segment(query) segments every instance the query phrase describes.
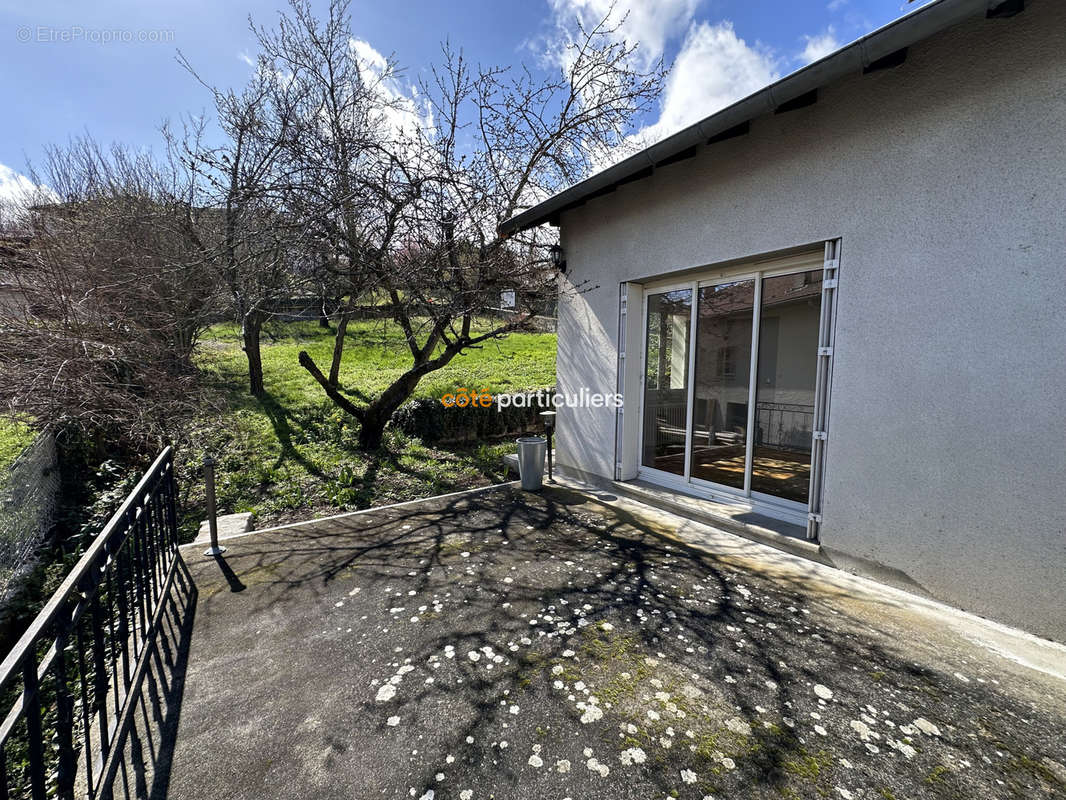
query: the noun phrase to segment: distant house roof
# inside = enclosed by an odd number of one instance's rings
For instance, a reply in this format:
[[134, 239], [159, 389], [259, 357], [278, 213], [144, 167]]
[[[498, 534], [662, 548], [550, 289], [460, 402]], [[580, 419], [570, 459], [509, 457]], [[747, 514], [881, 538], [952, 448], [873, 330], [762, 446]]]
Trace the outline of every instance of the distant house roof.
[[1024, 9], [1024, 0], [935, 0], [930, 3], [855, 41], [716, 113], [576, 184], [500, 224], [497, 231], [505, 236], [548, 222], [558, 224], [560, 214], [583, 204], [588, 200], [614, 191], [618, 186], [650, 176], [655, 169], [695, 155], [699, 147], [747, 133], [751, 119], [770, 113], [781, 113], [816, 102], [819, 88], [850, 74], [875, 71], [900, 65], [905, 60], [908, 47], [951, 26], [981, 14], [991, 18], [1012, 16]]
[[29, 247], [32, 242], [31, 237], [19, 234], [9, 235], [0, 234], [0, 270], [13, 265], [23, 256], [25, 250]]

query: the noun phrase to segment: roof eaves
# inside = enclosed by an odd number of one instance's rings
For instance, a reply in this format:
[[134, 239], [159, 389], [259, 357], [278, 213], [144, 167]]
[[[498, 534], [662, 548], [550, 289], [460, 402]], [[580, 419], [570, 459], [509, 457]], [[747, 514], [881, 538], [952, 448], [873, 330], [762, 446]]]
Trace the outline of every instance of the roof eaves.
[[[870, 33], [817, 61], [601, 171], [501, 223], [498, 228], [500, 235], [505, 237], [550, 221], [558, 224], [560, 214], [584, 203], [588, 199], [614, 191], [620, 185], [649, 176], [654, 169], [676, 160], [685, 151], [713, 141], [744, 126], [757, 117], [772, 113], [791, 101], [809, 94], [849, 74], [860, 73], [875, 64], [898, 65], [906, 48], [944, 29], [983, 12], [990, 16], [1003, 0], [936, 0]], [[1006, 0], [1010, 3], [1023, 0]]]

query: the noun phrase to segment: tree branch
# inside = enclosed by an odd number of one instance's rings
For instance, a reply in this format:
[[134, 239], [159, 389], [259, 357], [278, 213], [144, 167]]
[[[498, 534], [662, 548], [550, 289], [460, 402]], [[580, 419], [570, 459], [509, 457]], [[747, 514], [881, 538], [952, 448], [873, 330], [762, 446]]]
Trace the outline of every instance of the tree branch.
[[362, 422], [366, 416], [364, 410], [356, 406], [341, 393], [338, 389], [331, 385], [326, 377], [320, 370], [306, 351], [300, 351], [298, 358], [300, 363], [322, 387], [328, 397], [340, 408]]

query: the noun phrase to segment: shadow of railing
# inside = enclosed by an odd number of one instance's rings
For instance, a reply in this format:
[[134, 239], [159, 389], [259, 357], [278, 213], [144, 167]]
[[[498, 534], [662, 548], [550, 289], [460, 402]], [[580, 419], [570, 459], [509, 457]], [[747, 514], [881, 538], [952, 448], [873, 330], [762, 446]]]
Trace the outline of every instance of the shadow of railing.
[[167, 797], [174, 752], [181, 712], [197, 598], [197, 589], [186, 566], [179, 556], [173, 588], [165, 600], [158, 633], [149, 661], [124, 750], [110, 797], [161, 800]]

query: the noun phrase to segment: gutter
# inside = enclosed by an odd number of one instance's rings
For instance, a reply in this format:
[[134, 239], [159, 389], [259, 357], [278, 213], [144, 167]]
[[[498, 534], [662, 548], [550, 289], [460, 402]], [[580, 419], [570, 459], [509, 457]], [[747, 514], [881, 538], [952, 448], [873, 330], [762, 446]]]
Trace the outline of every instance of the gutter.
[[1022, 10], [1025, 0], [935, 0], [930, 3], [872, 32], [716, 113], [576, 184], [501, 223], [497, 233], [504, 238], [547, 222], [558, 225], [561, 213], [583, 204], [588, 200], [614, 191], [621, 185], [650, 176], [656, 168], [693, 155], [698, 147], [746, 133], [753, 118], [813, 103], [818, 88], [857, 72], [871, 72], [901, 64], [906, 56], [906, 48], [943, 30], [980, 14], [990, 18], [1010, 16]]

